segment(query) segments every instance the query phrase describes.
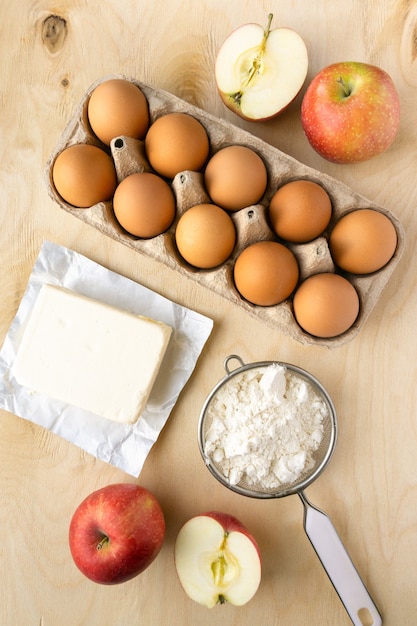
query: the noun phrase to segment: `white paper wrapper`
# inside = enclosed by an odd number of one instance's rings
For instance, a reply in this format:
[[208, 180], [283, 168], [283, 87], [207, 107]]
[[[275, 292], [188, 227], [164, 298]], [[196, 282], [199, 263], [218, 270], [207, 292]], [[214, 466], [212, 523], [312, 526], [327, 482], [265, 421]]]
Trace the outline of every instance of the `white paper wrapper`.
[[[94, 456], [119, 468], [131, 475], [138, 476], [152, 446], [156, 441], [174, 406], [180, 393], [187, 382], [213, 326], [212, 320], [185, 307], [179, 305], [143, 286], [106, 268], [73, 251], [47, 241], [43, 245], [33, 269], [24, 295], [0, 352], [0, 407], [17, 415], [40, 425], [78, 446]], [[163, 362], [145, 410], [134, 425], [119, 424], [25, 388], [17, 383], [11, 371], [25, 326], [40, 289], [43, 283], [59, 285], [114, 306], [164, 322], [173, 328], [171, 339]]]

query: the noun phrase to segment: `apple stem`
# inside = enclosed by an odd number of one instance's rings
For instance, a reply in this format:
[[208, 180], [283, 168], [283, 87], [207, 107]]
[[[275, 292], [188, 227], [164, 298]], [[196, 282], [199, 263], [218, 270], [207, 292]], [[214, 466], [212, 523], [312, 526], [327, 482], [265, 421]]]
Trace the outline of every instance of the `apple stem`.
[[342, 87], [345, 97], [349, 97], [351, 94], [351, 90], [341, 76], [337, 81], [338, 83]]
[[271, 25], [273, 17], [272, 12], [268, 16], [268, 21], [266, 29], [265, 29], [262, 41], [260, 45], [259, 52], [253, 61], [250, 69], [248, 75], [248, 79], [246, 83], [246, 87], [250, 83], [254, 76], [259, 70], [261, 66], [261, 58], [265, 50], [266, 42], [270, 33]]
[[268, 14], [268, 21], [266, 30], [264, 32], [264, 36], [262, 44], [263, 49], [265, 47], [266, 41], [270, 33], [271, 25], [273, 17], [273, 13], [269, 13], [271, 14]]
[[109, 542], [109, 537], [106, 535], [104, 535], [100, 542], [97, 544], [96, 548], [97, 550], [101, 550], [104, 546], [106, 544]]

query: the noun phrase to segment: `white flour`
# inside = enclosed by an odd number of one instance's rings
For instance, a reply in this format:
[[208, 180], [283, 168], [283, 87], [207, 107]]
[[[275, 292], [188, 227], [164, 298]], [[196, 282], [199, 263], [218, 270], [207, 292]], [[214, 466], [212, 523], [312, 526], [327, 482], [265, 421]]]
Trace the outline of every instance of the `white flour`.
[[233, 376], [231, 380], [220, 387], [207, 408], [207, 418], [212, 421], [206, 436], [206, 453], [211, 457], [230, 484], [237, 484], [243, 479], [248, 486], [263, 489], [278, 488], [285, 484], [296, 482], [303, 473], [314, 466], [313, 453], [319, 446], [323, 437], [323, 420], [328, 414], [329, 409], [323, 398], [308, 381], [296, 373], [277, 364], [272, 364], [264, 368], [251, 368]]

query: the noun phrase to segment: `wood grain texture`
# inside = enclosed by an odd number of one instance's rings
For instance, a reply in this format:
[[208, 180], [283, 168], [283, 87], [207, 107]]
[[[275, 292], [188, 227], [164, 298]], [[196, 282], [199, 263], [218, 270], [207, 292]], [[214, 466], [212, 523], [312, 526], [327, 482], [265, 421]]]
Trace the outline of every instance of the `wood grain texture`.
[[[228, 353], [238, 353], [247, 361], [278, 359], [298, 364], [318, 376], [332, 396], [339, 416], [340, 433], [336, 452], [327, 470], [308, 491], [312, 501], [329, 514], [382, 613], [386, 626], [413, 626], [416, 622], [417, 487], [416, 476], [417, 423], [416, 354], [417, 274], [415, 270], [417, 140], [417, 0], [347, 0], [343, 2], [208, 0], [195, 1], [99, 0], [20, 0], [19, 4], [0, 0], [1, 111], [0, 174], [0, 343], [15, 314], [43, 239], [48, 239], [74, 249], [100, 263], [214, 319], [214, 329], [195, 370], [138, 480], [158, 496], [167, 517], [167, 538], [160, 556], [142, 576], [118, 587], [102, 587], [85, 580], [72, 564], [67, 543], [68, 521], [79, 502], [92, 490], [113, 482], [134, 480], [37, 426], [3, 411], [0, 416], [0, 518], [3, 583], [0, 589], [0, 622], [6, 626], [208, 626], [219, 623], [229, 626], [347, 626], [350, 622], [302, 529], [303, 510], [298, 498], [262, 502], [233, 495], [216, 483], [201, 463], [196, 443], [196, 425], [203, 400], [224, 373], [222, 363]], [[401, 261], [359, 337], [336, 350], [302, 346], [248, 316], [214, 294], [160, 264], [114, 242], [56, 207], [47, 194], [43, 179], [44, 164], [87, 87], [103, 75], [121, 72], [166, 90], [249, 131], [310, 166], [332, 175], [394, 213], [406, 228], [406, 249]], [[219, 45], [232, 29], [248, 21], [265, 23], [269, 11], [276, 13], [274, 23], [293, 27], [305, 38], [310, 54], [309, 81], [322, 66], [338, 60], [358, 60], [379, 64], [391, 74], [400, 94], [402, 114], [400, 133], [391, 148], [383, 155], [360, 165], [343, 166], [327, 163], [311, 150], [303, 135], [299, 118], [301, 96], [277, 119], [261, 124], [244, 122], [223, 107], [214, 87], [213, 64]], [[242, 519], [258, 539], [264, 558], [263, 581], [256, 597], [243, 609], [225, 605], [209, 611], [189, 601], [178, 584], [173, 559], [173, 544], [179, 528], [191, 515], [213, 508], [230, 512]]]

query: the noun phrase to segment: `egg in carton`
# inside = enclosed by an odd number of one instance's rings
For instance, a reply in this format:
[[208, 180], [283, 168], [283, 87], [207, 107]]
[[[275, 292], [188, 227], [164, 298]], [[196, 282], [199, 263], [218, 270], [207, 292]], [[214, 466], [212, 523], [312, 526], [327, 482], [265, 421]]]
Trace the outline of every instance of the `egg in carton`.
[[[334, 348], [355, 337], [369, 316], [398, 262], [404, 248], [404, 232], [400, 221], [386, 209], [367, 199], [339, 181], [300, 162], [250, 133], [208, 113], [163, 90], [155, 88], [138, 80], [117, 74], [104, 77], [92, 84], [83, 97], [46, 165], [46, 182], [49, 194], [61, 208], [97, 229], [104, 234], [140, 253], [159, 261], [234, 303], [253, 317], [305, 344], [319, 345]], [[115, 165], [118, 183], [130, 174], [153, 171], [146, 157], [144, 141], [125, 136], [115, 137], [107, 148], [93, 133], [88, 118], [88, 103], [93, 90], [103, 82], [115, 78], [132, 81], [145, 94], [149, 106], [150, 124], [163, 115], [174, 112], [188, 113], [202, 123], [208, 135], [210, 147], [209, 158], [223, 147], [234, 145], [242, 145], [252, 149], [262, 158], [267, 170], [267, 187], [258, 204], [229, 213], [236, 229], [236, 242], [233, 252], [225, 262], [213, 269], [199, 269], [188, 264], [179, 254], [175, 241], [175, 229], [181, 215], [194, 205], [212, 202], [205, 188], [203, 171], [185, 171], [177, 173], [170, 182], [176, 201], [176, 217], [167, 231], [150, 239], [141, 239], [130, 234], [121, 227], [114, 215], [112, 201], [101, 202], [88, 208], [77, 208], [64, 201], [55, 187], [52, 172], [55, 159], [65, 148], [78, 143], [87, 143], [109, 150]], [[299, 283], [311, 275], [326, 272], [342, 274], [355, 288], [359, 297], [359, 314], [351, 327], [340, 335], [329, 338], [316, 337], [304, 331], [295, 319], [291, 296], [280, 304], [269, 306], [257, 306], [244, 299], [236, 289], [233, 277], [234, 264], [241, 251], [256, 241], [280, 241], [268, 222], [267, 208], [274, 193], [286, 183], [295, 180], [306, 180], [318, 183], [329, 195], [332, 206], [332, 217], [325, 231], [313, 241], [300, 244], [284, 242], [296, 257], [299, 268]], [[397, 246], [392, 258], [382, 269], [367, 275], [348, 274], [337, 269], [331, 256], [328, 243], [331, 230], [341, 217], [354, 209], [373, 209], [387, 216], [394, 226], [397, 234]]]

